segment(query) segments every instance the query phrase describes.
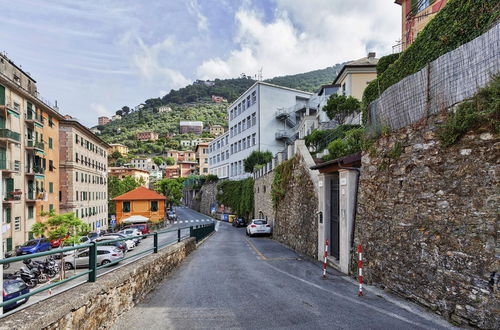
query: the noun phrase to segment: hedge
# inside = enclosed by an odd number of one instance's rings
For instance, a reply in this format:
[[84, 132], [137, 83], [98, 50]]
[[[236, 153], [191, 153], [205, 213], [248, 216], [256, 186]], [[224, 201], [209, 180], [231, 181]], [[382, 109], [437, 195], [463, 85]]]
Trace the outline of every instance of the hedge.
[[226, 181], [220, 182], [217, 186], [219, 191], [217, 195], [217, 201], [222, 204], [228, 207], [240, 217], [248, 218], [252, 216], [254, 201], [254, 182], [253, 177], [238, 181]]
[[394, 53], [396, 54], [392, 54], [385, 56], [381, 57], [378, 62], [376, 67], [377, 75], [380, 75], [386, 71], [388, 67], [392, 64], [400, 57], [401, 53]]
[[393, 64], [387, 67], [385, 71], [369, 84], [365, 90], [362, 100], [364, 112], [370, 103], [379, 97], [381, 93], [404, 78], [419, 71], [429, 63], [444, 54], [451, 51], [485, 33], [499, 19], [499, 0], [449, 0], [445, 7], [440, 11], [436, 15], [418, 35], [414, 42], [405, 50]]

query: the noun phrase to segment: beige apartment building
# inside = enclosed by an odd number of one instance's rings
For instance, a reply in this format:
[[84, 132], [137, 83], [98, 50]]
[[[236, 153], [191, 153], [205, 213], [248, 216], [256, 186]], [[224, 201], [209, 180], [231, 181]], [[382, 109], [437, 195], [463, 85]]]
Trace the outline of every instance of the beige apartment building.
[[136, 168], [124, 167], [110, 167], [109, 170], [108, 175], [110, 176], [114, 176], [121, 180], [125, 178], [126, 176], [130, 176], [137, 180], [144, 180], [144, 185], [143, 183], [144, 188], [149, 186], [150, 172], [146, 170]]
[[72, 212], [90, 226], [92, 230], [108, 229], [107, 162], [107, 152], [109, 145], [92, 133], [75, 119], [60, 120], [59, 132], [60, 136], [60, 181], [61, 201], [60, 208], [62, 213]]
[[209, 174], [208, 153], [208, 148], [209, 144], [210, 143], [207, 142], [203, 143], [199, 143], [196, 147], [195, 149], [196, 159], [198, 163], [199, 173], [201, 175], [205, 175]]
[[225, 132], [225, 130], [223, 126], [221, 125], [212, 125], [209, 127], [209, 131], [211, 135], [216, 136], [216, 137], [224, 134]]
[[122, 144], [109, 144], [110, 148], [108, 150], [108, 154], [110, 154], [110, 156], [113, 152], [118, 151], [121, 155], [125, 155], [128, 154], [129, 150], [130, 149], [126, 146]]
[[31, 228], [34, 223], [45, 220], [39, 213], [52, 209], [57, 212], [59, 208], [58, 193], [58, 156], [57, 152], [58, 144], [58, 121], [63, 118], [57, 111], [57, 107], [52, 107], [40, 98], [36, 85], [36, 81], [4, 55], [0, 54], [0, 196], [2, 200], [0, 208], [2, 235], [2, 246], [4, 251], [11, 251], [15, 246], [23, 243], [32, 237]]
[[157, 141], [159, 137], [158, 133], [146, 131], [148, 132], [141, 132], [137, 133], [136, 138], [137, 136], [137, 140], [142, 141]]

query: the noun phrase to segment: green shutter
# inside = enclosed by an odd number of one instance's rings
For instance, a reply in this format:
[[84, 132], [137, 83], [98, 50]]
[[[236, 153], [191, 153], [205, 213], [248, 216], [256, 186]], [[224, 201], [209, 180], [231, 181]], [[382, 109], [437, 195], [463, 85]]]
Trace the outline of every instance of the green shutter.
[[50, 149], [54, 148], [53, 147], [53, 139], [51, 138], [49, 138], [48, 143]]
[[30, 240], [34, 239], [34, 237], [33, 232], [29, 232], [28, 235], [28, 240]]
[[9, 193], [14, 191], [14, 179], [12, 178], [6, 178], [6, 191], [9, 195]]
[[10, 223], [11, 221], [11, 208], [7, 208], [5, 209], [6, 213], [6, 223]]
[[29, 206], [28, 209], [28, 218], [31, 219], [34, 217], [34, 208], [33, 206]]
[[5, 118], [0, 116], [0, 127], [1, 129], [5, 129], [6, 127], [5, 122]]
[[49, 182], [49, 193], [53, 193], [53, 182]]
[[7, 251], [12, 251], [12, 238], [7, 238], [6, 241], [7, 245], [6, 243], [7, 246], [6, 247]]
[[0, 86], [0, 105], [5, 105], [5, 87], [1, 85]]
[[0, 169], [7, 169], [6, 149], [2, 148], [0, 148]]

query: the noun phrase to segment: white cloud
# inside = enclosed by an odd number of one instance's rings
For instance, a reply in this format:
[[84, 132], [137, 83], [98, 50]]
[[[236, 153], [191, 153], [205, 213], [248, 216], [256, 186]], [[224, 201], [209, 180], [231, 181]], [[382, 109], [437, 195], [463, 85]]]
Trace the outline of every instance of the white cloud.
[[202, 31], [207, 31], [208, 29], [208, 22], [207, 17], [202, 14], [202, 11], [200, 6], [198, 2], [198, 0], [189, 0], [188, 7], [189, 12], [194, 15], [195, 15], [198, 21], [197, 25], [199, 30]]
[[113, 112], [106, 108], [104, 105], [95, 103], [91, 103], [90, 105], [92, 110], [93, 111], [99, 116], [109, 116], [113, 115]]
[[303, 72], [366, 56], [368, 51], [376, 51], [379, 55], [388, 53], [400, 34], [400, 7], [389, 1], [383, 0], [366, 1], [362, 0], [353, 0], [348, 2], [340, 0], [277, 0], [277, 7], [273, 19], [266, 23], [259, 13], [245, 6], [239, 9], [235, 16], [238, 26], [238, 30], [234, 38], [237, 48], [229, 52], [226, 58], [213, 58], [206, 60], [198, 67], [197, 72], [200, 78], [205, 79], [220, 77], [235, 77], [242, 73], [254, 76], [262, 66], [264, 78], [293, 73]]

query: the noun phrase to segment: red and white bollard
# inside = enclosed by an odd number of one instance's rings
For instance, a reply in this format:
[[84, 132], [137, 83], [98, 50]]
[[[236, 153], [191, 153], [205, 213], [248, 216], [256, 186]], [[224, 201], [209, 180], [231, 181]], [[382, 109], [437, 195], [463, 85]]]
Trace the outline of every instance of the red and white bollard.
[[324, 261], [324, 265], [322, 278], [325, 279], [326, 279], [327, 260], [328, 252], [328, 246], [329, 244], [327, 239], [325, 243]]
[[363, 296], [363, 284], [362, 277], [363, 277], [362, 270], [363, 266], [362, 255], [362, 246], [360, 245], [358, 245], [358, 252], [359, 256], [358, 265], [359, 286], [358, 296]]

